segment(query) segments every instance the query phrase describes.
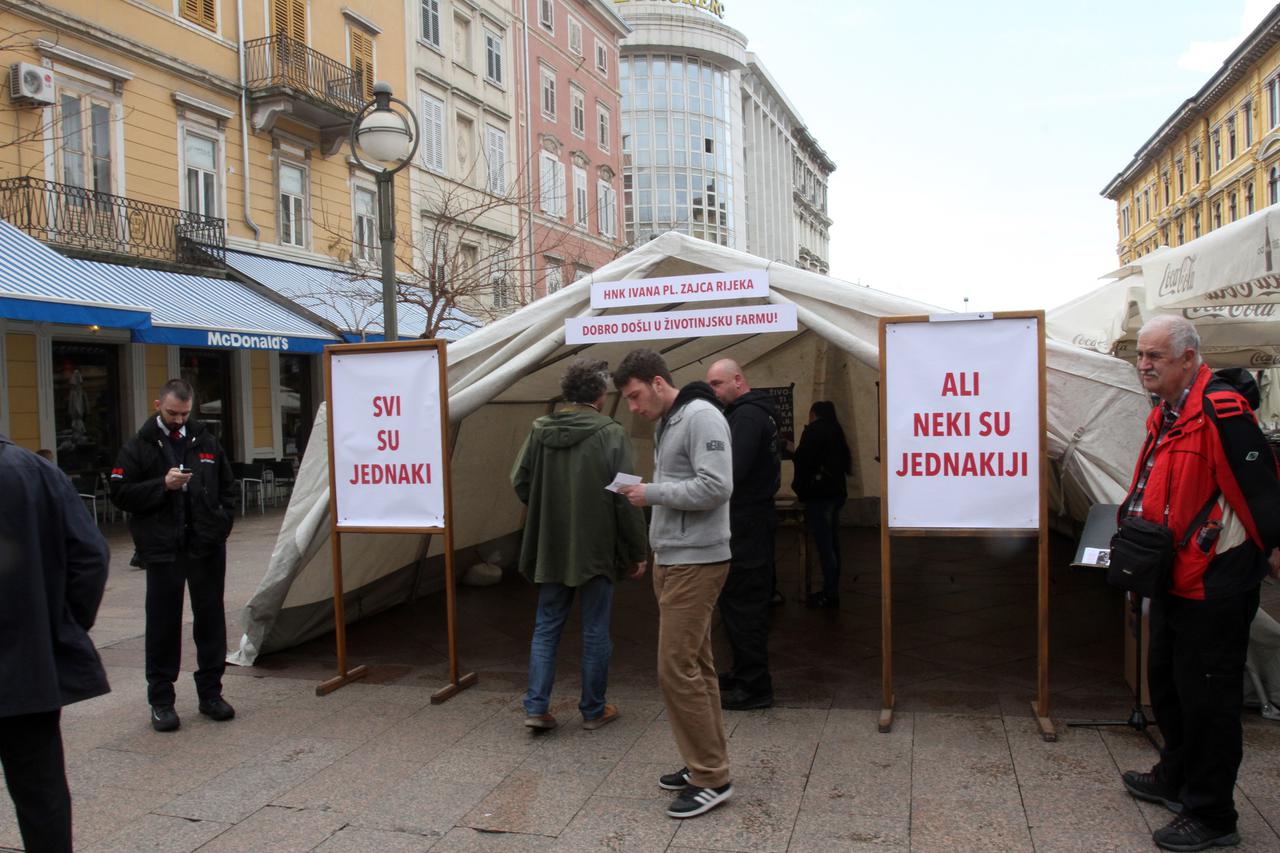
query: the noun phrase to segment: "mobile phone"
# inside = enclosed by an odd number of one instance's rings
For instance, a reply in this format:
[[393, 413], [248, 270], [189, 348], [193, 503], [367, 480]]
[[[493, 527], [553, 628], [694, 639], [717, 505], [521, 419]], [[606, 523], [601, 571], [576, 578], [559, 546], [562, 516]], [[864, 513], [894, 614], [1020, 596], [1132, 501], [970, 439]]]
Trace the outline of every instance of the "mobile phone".
[[179, 463], [178, 468], [179, 473], [189, 473], [189, 469], [187, 469], [183, 463]]

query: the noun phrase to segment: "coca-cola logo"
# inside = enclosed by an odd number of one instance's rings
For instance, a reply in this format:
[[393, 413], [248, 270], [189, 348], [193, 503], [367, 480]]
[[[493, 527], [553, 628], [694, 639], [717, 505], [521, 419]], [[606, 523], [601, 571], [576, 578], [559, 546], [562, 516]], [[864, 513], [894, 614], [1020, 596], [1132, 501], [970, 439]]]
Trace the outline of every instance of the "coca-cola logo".
[[1072, 343], [1081, 347], [1093, 349], [1102, 352], [1107, 352], [1109, 349], [1103, 340], [1087, 336], [1079, 333], [1072, 338]]
[[1269, 367], [1280, 366], [1280, 354], [1254, 353], [1250, 359], [1251, 366], [1260, 367]]
[[1188, 256], [1177, 266], [1170, 265], [1166, 268], [1158, 288], [1158, 295], [1164, 297], [1188, 292], [1193, 289], [1195, 276], [1194, 269], [1196, 256]]
[[1218, 305], [1187, 308], [1182, 311], [1184, 317], [1191, 320], [1206, 318], [1231, 319], [1263, 319], [1275, 316], [1277, 305], [1272, 304], [1232, 305]]
[[1205, 294], [1205, 302], [1227, 303], [1246, 301], [1256, 296], [1280, 297], [1280, 276], [1274, 275], [1266, 275], [1236, 284]]

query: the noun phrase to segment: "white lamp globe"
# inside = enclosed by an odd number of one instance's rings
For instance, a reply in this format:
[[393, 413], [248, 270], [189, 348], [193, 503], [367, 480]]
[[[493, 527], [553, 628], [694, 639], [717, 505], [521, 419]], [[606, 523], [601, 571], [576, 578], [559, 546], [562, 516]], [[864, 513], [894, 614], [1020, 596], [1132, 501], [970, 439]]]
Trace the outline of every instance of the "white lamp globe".
[[401, 163], [407, 158], [413, 142], [412, 134], [404, 118], [399, 114], [389, 109], [375, 109], [367, 114], [361, 121], [356, 134], [357, 142], [362, 151], [372, 160], [382, 163]]

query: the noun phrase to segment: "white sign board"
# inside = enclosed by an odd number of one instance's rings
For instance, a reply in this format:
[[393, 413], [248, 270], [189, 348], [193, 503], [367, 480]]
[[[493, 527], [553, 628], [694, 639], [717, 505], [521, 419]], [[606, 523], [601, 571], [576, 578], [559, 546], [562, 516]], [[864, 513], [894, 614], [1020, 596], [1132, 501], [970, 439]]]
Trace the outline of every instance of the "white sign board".
[[766, 297], [769, 292], [768, 276], [766, 270], [751, 269], [735, 272], [721, 272], [695, 275], [593, 283], [591, 287], [591, 308], [598, 309], [637, 305], [724, 300], [748, 297]]
[[334, 353], [330, 358], [331, 407], [334, 501], [338, 527], [391, 528], [444, 527], [444, 479], [439, 351], [423, 348], [380, 352]]
[[798, 330], [795, 304], [768, 304], [762, 305], [635, 314], [567, 318], [565, 322], [566, 344], [584, 344], [722, 335], [737, 335]]
[[1034, 529], [1040, 526], [1040, 334], [1035, 318], [1005, 318], [967, 321], [890, 323], [885, 327], [885, 424], [889, 527], [902, 528]]

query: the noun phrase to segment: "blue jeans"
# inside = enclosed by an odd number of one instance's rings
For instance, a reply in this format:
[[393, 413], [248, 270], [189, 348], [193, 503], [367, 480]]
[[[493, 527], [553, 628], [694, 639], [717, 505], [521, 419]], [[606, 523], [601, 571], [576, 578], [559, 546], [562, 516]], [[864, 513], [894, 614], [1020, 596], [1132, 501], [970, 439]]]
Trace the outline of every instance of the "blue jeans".
[[[584, 719], [599, 717], [604, 711], [609, 661], [612, 651], [610, 628], [614, 584], [608, 577], [596, 576], [576, 589], [581, 591], [582, 652], [581, 667], [582, 689], [579, 708]], [[557, 583], [544, 583], [539, 586], [538, 607], [531, 645], [528, 688], [523, 704], [527, 714], [539, 715], [547, 712], [554, 682], [557, 650], [563, 628], [573, 602], [576, 588]]]
[[809, 500], [804, 503], [806, 522], [815, 542], [821, 564], [823, 579], [823, 593], [828, 596], [838, 596], [841, 564], [839, 544], [839, 512], [845, 502], [845, 498], [832, 498]]

